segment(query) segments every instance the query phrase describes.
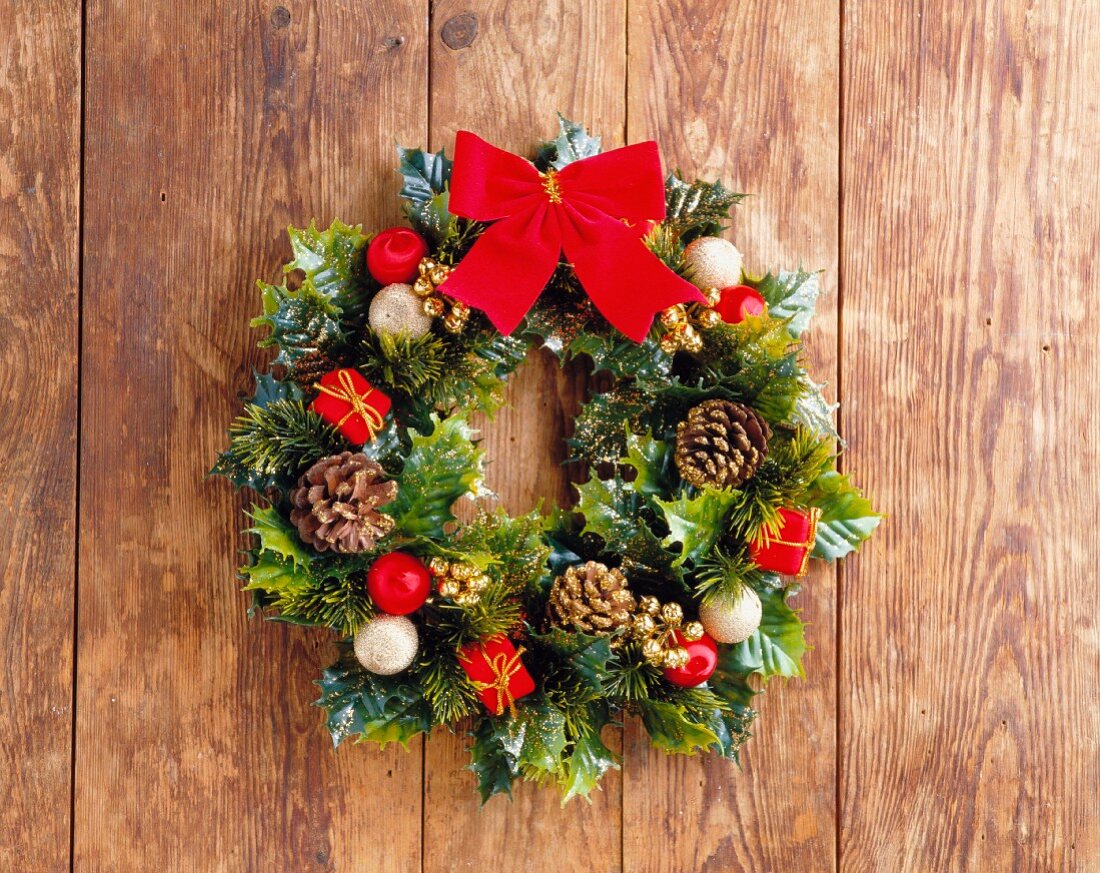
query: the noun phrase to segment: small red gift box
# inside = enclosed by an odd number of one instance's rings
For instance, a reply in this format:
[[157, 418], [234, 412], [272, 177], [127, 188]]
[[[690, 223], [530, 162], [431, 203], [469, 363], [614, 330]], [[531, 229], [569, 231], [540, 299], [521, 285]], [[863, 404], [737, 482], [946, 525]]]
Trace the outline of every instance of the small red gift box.
[[535, 683], [519, 658], [524, 648], [517, 649], [506, 636], [498, 635], [479, 642], [468, 644], [459, 650], [458, 660], [477, 691], [485, 708], [495, 715], [501, 715], [507, 707], [514, 716], [516, 700], [534, 691]]
[[392, 404], [390, 398], [378, 389], [373, 388], [361, 374], [349, 367], [328, 372], [314, 387], [319, 391], [310, 408], [328, 422], [335, 425], [341, 434], [352, 444], [361, 445], [372, 439], [382, 427], [384, 419]]
[[800, 509], [780, 508], [781, 526], [777, 536], [770, 536], [766, 531], [748, 547], [753, 560], [761, 569], [785, 575], [802, 576], [807, 570], [810, 553], [813, 548], [820, 511], [816, 508], [805, 510]]

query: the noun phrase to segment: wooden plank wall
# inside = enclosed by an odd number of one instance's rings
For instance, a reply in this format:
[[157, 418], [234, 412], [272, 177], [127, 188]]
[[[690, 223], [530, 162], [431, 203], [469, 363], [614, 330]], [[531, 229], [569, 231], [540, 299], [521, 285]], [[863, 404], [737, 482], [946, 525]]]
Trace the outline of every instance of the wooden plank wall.
[[[8, 405], [0, 423], [7, 473], [0, 483], [0, 868], [46, 870], [358, 870], [827, 871], [1100, 870], [1100, 825], [1091, 813], [1100, 784], [1100, 588], [1096, 585], [1099, 321], [1092, 311], [1100, 130], [1100, 11], [1093, 2], [792, 2], [492, 0], [252, 0], [180, 4], [93, 0], [78, 5], [20, 0], [0, 6], [0, 257], [0, 386]], [[448, 146], [461, 125], [517, 151], [551, 130], [558, 109], [601, 132], [608, 147], [657, 136], [668, 164], [753, 192], [730, 231], [754, 268], [801, 263], [825, 268], [826, 297], [809, 346], [815, 369], [843, 399], [848, 465], [891, 515], [878, 538], [842, 571], [812, 574], [800, 599], [812, 624], [809, 678], [769, 692], [742, 774], [720, 762], [664, 758], [633, 722], [616, 738], [625, 762], [588, 807], [526, 787], [478, 812], [460, 737], [440, 735], [402, 750], [330, 749], [310, 685], [331, 649], [317, 632], [248, 621], [233, 579], [241, 505], [223, 482], [203, 479], [260, 356], [246, 323], [256, 310], [255, 277], [274, 278], [287, 253], [284, 226], [318, 215], [382, 226], [397, 220], [393, 143]], [[570, 494], [560, 444], [589, 380], [535, 355], [510, 390], [514, 408], [486, 426], [491, 483], [513, 511]]]

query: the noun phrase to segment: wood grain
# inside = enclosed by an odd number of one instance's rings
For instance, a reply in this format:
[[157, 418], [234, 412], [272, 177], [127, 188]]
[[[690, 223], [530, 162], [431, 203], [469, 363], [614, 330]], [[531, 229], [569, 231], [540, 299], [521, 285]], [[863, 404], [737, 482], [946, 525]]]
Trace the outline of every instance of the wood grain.
[[[781, 4], [636, 0], [630, 4], [628, 140], [657, 138], [667, 165], [691, 177], [720, 178], [735, 189], [754, 194], [736, 209], [731, 235], [753, 273], [802, 265], [823, 270], [824, 294], [808, 342], [812, 370], [819, 380], [835, 381], [838, 154], [838, 11], [835, 2]], [[805, 661], [807, 680], [785, 683], [776, 679], [769, 693], [757, 699], [760, 715], [755, 736], [744, 750], [744, 772], [719, 759], [667, 757], [651, 748], [645, 730], [634, 720], [625, 731], [624, 806], [624, 869], [652, 871], [828, 870], [833, 868], [835, 816], [835, 575], [827, 568], [816, 568], [804, 581], [804, 592], [793, 601], [803, 612], [813, 650]]]
[[846, 4], [844, 203], [844, 379], [850, 463], [891, 516], [877, 540], [845, 570], [842, 675], [841, 868], [847, 871], [1100, 870], [1100, 825], [1094, 812], [1100, 779], [1100, 649], [1097, 502], [1100, 389], [1095, 376], [1100, 330], [1094, 286], [1100, 225], [1095, 206], [1100, 194], [1100, 7], [1088, 0], [1028, 4], [925, 2], [919, 7], [852, 0]]
[[274, 279], [290, 252], [283, 228], [325, 215], [383, 225], [397, 220], [393, 145], [426, 137], [427, 4], [421, 0], [395, 0], [384, 5], [317, 2], [154, 4], [90, 1], [87, 5], [87, 152], [83, 388], [83, 479], [74, 860], [77, 870], [256, 870], [415, 869], [420, 863], [421, 750], [330, 749], [311, 682], [334, 653], [325, 634], [248, 620], [234, 573], [241, 505], [226, 482], [203, 479], [238, 407], [232, 396], [250, 387], [250, 366], [262, 364], [246, 322], [259, 308], [254, 278]]
[[[528, 154], [532, 149], [531, 130], [550, 138], [556, 135], [555, 110], [586, 123], [611, 147], [622, 144], [625, 45], [624, 0], [587, 4], [539, 0], [505, 2], [440, 0], [433, 4], [432, 62], [432, 147], [452, 147], [454, 132], [461, 127], [475, 131], [501, 147]], [[507, 857], [520, 857], [524, 871], [601, 871], [621, 869], [619, 774], [609, 774], [590, 806], [578, 800], [561, 810], [556, 790], [518, 785], [513, 803], [499, 797], [479, 812], [463, 736], [438, 732], [427, 745], [425, 768], [425, 871], [498, 869]], [[549, 352], [529, 358], [508, 391], [511, 407], [483, 428], [491, 464], [487, 479], [511, 512], [529, 511], [541, 497], [550, 503], [573, 500], [561, 462], [566, 454], [563, 442], [584, 393], [585, 374], [578, 366], [562, 372]]]
[[72, 671], [77, 505], [78, 271], [80, 171], [80, 11], [70, 3], [0, 4], [0, 184], [0, 396], [5, 410], [0, 415], [0, 452], [4, 459], [4, 475], [0, 479], [0, 798], [0, 869], [68, 870], [72, 729]]

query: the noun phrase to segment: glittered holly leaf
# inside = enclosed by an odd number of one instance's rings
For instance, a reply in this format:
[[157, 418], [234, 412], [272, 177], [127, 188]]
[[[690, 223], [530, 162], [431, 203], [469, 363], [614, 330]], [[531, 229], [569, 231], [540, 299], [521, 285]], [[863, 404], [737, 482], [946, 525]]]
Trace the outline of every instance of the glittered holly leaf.
[[518, 764], [525, 775], [531, 774], [538, 778], [538, 774], [555, 775], [561, 770], [563, 753], [566, 745], [565, 718], [560, 710], [544, 698], [526, 699], [518, 710], [517, 718], [510, 720], [510, 731], [514, 742], [520, 742]]
[[594, 636], [553, 627], [543, 634], [531, 633], [531, 639], [534, 644], [547, 650], [547, 660], [557, 664], [574, 673], [584, 684], [599, 694], [604, 694], [604, 680], [607, 674], [607, 665], [612, 656], [610, 636]]
[[560, 112], [558, 115], [559, 135], [555, 140], [543, 143], [538, 152], [535, 163], [541, 168], [550, 167], [560, 170], [572, 162], [599, 154], [601, 150], [601, 141], [599, 137], [589, 135], [582, 124], [566, 119]]
[[501, 508], [494, 512], [483, 512], [463, 528], [458, 546], [462, 551], [480, 553], [493, 556], [486, 568], [493, 577], [501, 580], [509, 591], [536, 591], [546, 571], [546, 565], [551, 549], [545, 542], [543, 536], [544, 520], [537, 510], [517, 518], [511, 518]]
[[715, 750], [730, 760], [738, 761], [740, 747], [750, 738], [749, 728], [757, 715], [751, 705], [753, 697], [758, 693], [751, 688], [745, 675], [736, 672], [740, 665], [729, 647], [723, 646], [719, 648], [718, 666], [707, 682], [707, 687], [722, 703], [710, 725], [720, 740]]
[[517, 754], [508, 732], [509, 719], [480, 718], [472, 735], [472, 742], [469, 748], [471, 763], [467, 766], [476, 776], [478, 791], [483, 805], [493, 796], [504, 793], [511, 795], [512, 782], [519, 774]]
[[589, 793], [596, 787], [604, 774], [610, 769], [618, 769], [619, 765], [617, 757], [602, 741], [598, 730], [591, 730], [583, 733], [575, 739], [572, 749], [564, 761], [564, 773], [560, 781], [562, 792], [562, 806], [576, 796], [588, 798]]
[[386, 513], [395, 519], [397, 530], [408, 536], [444, 537], [444, 525], [456, 520], [451, 507], [457, 499], [468, 493], [477, 493], [481, 485], [484, 469], [484, 454], [473, 442], [476, 433], [459, 413], [441, 420], [431, 415], [432, 431], [427, 436], [413, 432], [404, 467], [398, 477], [398, 496], [386, 508]]
[[673, 556], [663, 548], [661, 542], [648, 526], [641, 514], [644, 504], [643, 498], [627, 483], [618, 477], [608, 480], [594, 478], [576, 487], [579, 495], [576, 511], [586, 518], [582, 534], [595, 534], [605, 542], [604, 552], [622, 556], [624, 572], [634, 568], [668, 576], [682, 583], [683, 575]]
[[398, 146], [397, 151], [400, 160], [398, 170], [403, 182], [399, 196], [415, 203], [424, 203], [447, 190], [452, 168], [452, 161], [447, 158], [443, 150], [433, 153], [417, 148], [405, 148]]
[[309, 283], [294, 291], [286, 287], [262, 282], [257, 283], [261, 291], [264, 313], [251, 321], [251, 327], [267, 327], [271, 332], [257, 344], [262, 348], [276, 346], [279, 352], [272, 363], [287, 367], [289, 379], [296, 379], [300, 370], [306, 371], [307, 378], [322, 373], [335, 366], [334, 360], [345, 341], [345, 335], [340, 326], [341, 311], [330, 298], [320, 293]]
[[843, 444], [836, 429], [835, 420], [835, 412], [840, 404], [830, 403], [825, 399], [823, 391], [826, 383], [816, 383], [804, 372], [800, 380], [803, 388], [796, 402], [791, 418], [792, 423], [802, 426], [817, 436]]
[[649, 699], [643, 699], [638, 702], [639, 714], [654, 746], [663, 750], [667, 753], [694, 755], [697, 750], [707, 751], [711, 746], [719, 743], [719, 738], [709, 727], [692, 720], [684, 707], [673, 703]]
[[782, 589], [758, 591], [762, 606], [762, 618], [760, 626], [747, 640], [730, 647], [726, 669], [735, 674], [759, 674], [766, 679], [776, 675], [785, 677], [804, 676], [800, 660], [807, 650], [804, 634], [804, 626], [798, 615], [786, 602], [786, 592]]
[[852, 552], [871, 535], [881, 521], [881, 515], [874, 511], [872, 505], [850, 481], [846, 475], [833, 470], [823, 474], [816, 479], [811, 489], [808, 502], [822, 511], [812, 555], [829, 560], [840, 558]]
[[710, 552], [718, 538], [725, 529], [723, 522], [730, 509], [737, 500], [737, 493], [731, 490], [706, 488], [691, 497], [683, 495], [673, 500], [667, 501], [656, 498], [654, 502], [660, 509], [669, 528], [669, 533], [662, 543], [666, 548], [677, 543], [681, 544], [682, 550], [675, 563], [679, 565], [689, 561], [695, 566]]
[[619, 460], [626, 451], [624, 424], [629, 425], [649, 407], [649, 403], [638, 388], [630, 384], [621, 384], [606, 392], [595, 394], [584, 405], [574, 421], [574, 436], [568, 441], [576, 457], [591, 464], [610, 463]]
[[255, 524], [245, 532], [254, 534], [259, 538], [259, 552], [271, 552], [299, 567], [307, 567], [314, 557], [301, 542], [293, 525], [279, 514], [273, 507], [263, 508], [253, 505], [252, 511], [248, 514]]
[[650, 495], [667, 493], [672, 489], [673, 478], [671, 474], [672, 450], [667, 443], [654, 439], [650, 433], [638, 435], [628, 430], [626, 438], [627, 452], [621, 463], [634, 469], [638, 472], [631, 484], [635, 491], [645, 495]]
[[747, 283], [756, 288], [768, 305], [770, 315], [776, 318], [789, 319], [788, 329], [793, 336], [798, 337], [806, 330], [815, 311], [816, 302], [821, 290], [819, 273], [799, 271], [784, 271], [774, 274], [769, 273], [761, 279], [749, 279]]
[[745, 195], [728, 191], [719, 180], [713, 183], [699, 180], [689, 183], [674, 174], [668, 177], [665, 184], [666, 212], [665, 227], [679, 235], [682, 241], [686, 242], [696, 237], [718, 235], [726, 225], [732, 206], [743, 199]]
[[335, 219], [327, 230], [320, 231], [313, 222], [308, 229], [287, 228], [295, 258], [283, 267], [286, 274], [300, 269], [305, 275], [305, 282], [340, 309], [348, 317], [353, 317], [366, 307], [365, 287], [367, 280], [363, 251], [369, 239], [361, 231], [361, 226], [349, 226]]
[[349, 644], [342, 643], [340, 660], [323, 671], [321, 679], [316, 682], [323, 691], [317, 704], [326, 710], [328, 727], [335, 747], [352, 735], [358, 735], [358, 741], [373, 741], [383, 748], [391, 742], [396, 742], [407, 748], [408, 742], [417, 735], [431, 731], [431, 711], [418, 689], [403, 676], [378, 676], [365, 671], [354, 658]]
[[587, 355], [593, 360], [593, 372], [607, 371], [617, 378], [632, 376], [641, 378], [660, 379], [666, 378], [671, 370], [672, 357], [660, 349], [658, 342], [651, 338], [639, 343], [608, 333], [585, 332], [578, 335], [568, 346], [568, 356], [573, 357], [583, 354]]

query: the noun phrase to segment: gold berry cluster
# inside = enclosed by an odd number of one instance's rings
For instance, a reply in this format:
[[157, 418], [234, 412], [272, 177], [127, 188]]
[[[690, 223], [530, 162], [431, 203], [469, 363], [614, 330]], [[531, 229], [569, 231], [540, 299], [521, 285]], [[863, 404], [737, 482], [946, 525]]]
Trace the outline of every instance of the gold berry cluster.
[[459, 562], [451, 562], [437, 557], [431, 559], [429, 568], [436, 580], [438, 593], [442, 596], [452, 600], [460, 606], [470, 606], [477, 603], [490, 582], [489, 577], [472, 565]]
[[424, 257], [418, 265], [418, 276], [413, 286], [413, 292], [423, 299], [423, 312], [433, 318], [442, 317], [444, 326], [451, 333], [461, 333], [465, 327], [470, 314], [470, 309], [465, 303], [445, 297], [437, 289], [447, 278], [451, 270], [448, 266], [438, 263], [431, 258]]
[[672, 602], [661, 604], [655, 597], [646, 595], [638, 600], [638, 610], [633, 619], [631, 635], [640, 642], [643, 656], [653, 666], [675, 669], [685, 667], [690, 658], [689, 652], [676, 641], [675, 632], [679, 631], [684, 639], [691, 642], [701, 639], [704, 633], [703, 625], [697, 621], [683, 622], [683, 609], [678, 603]]
[[662, 311], [659, 315], [659, 320], [666, 330], [660, 341], [662, 350], [670, 354], [682, 350], [690, 352], [698, 352], [702, 347], [702, 337], [699, 331], [712, 328], [723, 322], [720, 314], [713, 308], [720, 300], [720, 291], [714, 287], [703, 291], [707, 304], [677, 304]]

